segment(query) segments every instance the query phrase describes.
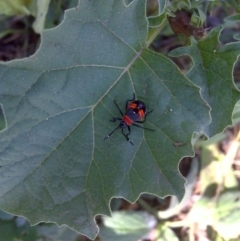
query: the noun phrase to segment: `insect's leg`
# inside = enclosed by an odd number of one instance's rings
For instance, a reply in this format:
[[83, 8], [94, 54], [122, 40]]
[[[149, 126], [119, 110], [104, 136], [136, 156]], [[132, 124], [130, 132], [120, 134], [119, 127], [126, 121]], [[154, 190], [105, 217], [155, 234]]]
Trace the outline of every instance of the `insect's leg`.
[[127, 141], [131, 143], [133, 145], [134, 145], [132, 141], [130, 140], [128, 136], [131, 132], [131, 130], [129, 126], [128, 127], [128, 131], [130, 131], [126, 134], [125, 135], [122, 128], [122, 133], [125, 137]]
[[135, 100], [135, 93], [133, 93], [133, 99], [129, 100], [126, 101], [126, 106], [125, 107], [127, 111], [128, 102], [131, 102]]
[[131, 133], [131, 129], [130, 126], [127, 126], [128, 130], [128, 134], [126, 134], [127, 136]]
[[104, 138], [102, 139], [105, 140], [111, 136], [119, 127], [120, 129], [120, 124], [118, 127], [114, 129], [111, 133]]
[[114, 122], [116, 122], [116, 120], [120, 120], [121, 122], [122, 119], [118, 117], [114, 117], [109, 121]]
[[147, 115], [153, 111], [154, 110], [151, 110], [149, 111], [145, 114], [144, 119], [143, 121], [136, 121], [134, 122], [140, 123], [144, 123], [146, 120]]
[[119, 106], [118, 105], [114, 99], [114, 102], [117, 108], [123, 117], [123, 115], [124, 115]]
[[150, 113], [154, 110], [151, 110], [149, 111], [145, 114], [145, 117]]
[[143, 127], [138, 125], [134, 123], [131, 125], [133, 125], [140, 128], [151, 131], [155, 131], [155, 130]]

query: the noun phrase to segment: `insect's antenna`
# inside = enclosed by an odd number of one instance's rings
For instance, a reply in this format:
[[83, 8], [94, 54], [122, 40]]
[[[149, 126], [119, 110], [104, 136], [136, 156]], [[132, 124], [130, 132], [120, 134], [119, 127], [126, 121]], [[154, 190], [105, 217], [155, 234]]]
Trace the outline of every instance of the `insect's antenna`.
[[120, 128], [120, 124], [118, 127], [113, 130], [110, 134], [103, 139], [104, 140], [105, 140], [111, 136], [116, 130]]

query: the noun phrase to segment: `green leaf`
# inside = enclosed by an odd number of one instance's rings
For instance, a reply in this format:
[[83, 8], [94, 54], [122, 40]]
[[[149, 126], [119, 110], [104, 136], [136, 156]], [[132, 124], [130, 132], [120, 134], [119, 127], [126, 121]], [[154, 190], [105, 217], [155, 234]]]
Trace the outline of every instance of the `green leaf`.
[[[216, 188], [211, 196], [209, 192], [204, 194], [199, 201], [195, 203], [192, 209], [189, 214], [190, 222], [198, 222], [199, 226], [204, 225], [204, 226], [209, 225], [213, 226], [214, 229], [226, 240], [233, 238], [237, 238], [240, 234], [239, 230], [240, 220], [240, 205], [239, 201], [240, 195], [238, 188], [231, 189], [227, 189], [223, 191], [220, 195], [217, 200], [215, 195]], [[208, 190], [210, 190], [210, 185]]]
[[240, 11], [239, 2], [240, 1], [232, 0], [228, 0], [227, 3], [234, 8], [235, 11], [239, 12]]
[[111, 240], [120, 241], [135, 241], [141, 239], [149, 233], [153, 229], [157, 222], [155, 218], [146, 212], [133, 212], [127, 211], [129, 212], [120, 211], [122, 212], [112, 212], [112, 218], [108, 217], [103, 217], [103, 225], [101, 226], [99, 235], [101, 240], [108, 241], [113, 241]]
[[166, 7], [167, 3], [167, 1], [165, 0], [158, 0], [159, 10], [158, 16], [159, 15], [161, 15], [164, 11]]
[[[191, 137], [193, 132], [201, 132], [209, 122], [209, 109], [201, 98], [199, 89], [184, 76], [173, 62], [164, 56], [152, 52], [146, 49], [147, 21], [145, 14], [145, 2], [136, 0], [126, 7], [120, 0], [107, 0], [97, 1], [81, 0], [78, 8], [69, 10], [60, 26], [54, 29], [43, 32], [41, 45], [38, 52], [30, 58], [10, 62], [0, 65], [0, 101], [3, 107], [8, 129], [0, 133], [0, 207], [8, 212], [24, 216], [33, 224], [43, 221], [55, 222], [59, 225], [65, 225], [94, 239], [98, 231], [94, 218], [98, 214], [110, 215], [109, 202], [112, 197], [123, 197], [133, 203], [144, 191], [160, 196], [175, 195], [181, 198], [184, 192], [184, 180], [178, 171], [178, 162], [183, 156], [192, 155]], [[119, 129], [108, 140], [102, 141], [119, 123], [108, 122], [114, 116], [120, 116], [113, 102], [114, 98], [123, 110], [125, 101], [132, 98], [133, 93], [144, 102], [149, 110], [153, 109], [143, 127], [155, 129], [153, 132], [133, 127], [130, 137], [135, 146], [127, 142]], [[184, 143], [181, 147], [174, 143]]]
[[0, 233], [1, 233], [0, 237], [0, 241], [24, 241], [35, 241], [37, 238], [37, 228], [35, 227], [31, 227], [28, 222], [24, 223], [24, 225], [19, 226], [16, 221], [17, 220], [13, 219], [9, 221], [0, 221]]
[[233, 111], [232, 120], [233, 118], [233, 123], [234, 125], [238, 123], [239, 121], [240, 123], [240, 102], [239, 100], [235, 106], [234, 110]]
[[185, 221], [188, 225], [190, 225], [194, 223], [198, 223], [200, 225], [212, 225], [213, 221], [213, 212], [215, 212], [215, 205], [216, 199], [214, 195], [216, 194], [217, 184], [210, 184], [204, 192], [200, 199], [194, 204], [188, 215], [187, 222]]
[[166, 14], [164, 13], [158, 16], [156, 16], [149, 18], [148, 19], [149, 23], [149, 27], [153, 27], [151, 28], [157, 27], [164, 23], [164, 22], [166, 19]]
[[165, 225], [159, 225], [159, 227], [156, 231], [157, 238], [156, 241], [164, 241], [168, 240], [175, 241], [179, 241], [179, 239], [173, 230]]
[[239, 14], [232, 15], [225, 18], [223, 19], [226, 21], [239, 22], [240, 20], [240, 14], [238, 13]]
[[0, 14], [9, 15], [9, 16], [16, 15], [29, 15], [30, 13], [29, 9], [28, 8], [32, 1], [33, 0], [7, 0], [9, 1], [4, 0], [0, 0]]
[[202, 27], [203, 25], [206, 21], [206, 14], [208, 13], [205, 13], [202, 5], [200, 6], [198, 6], [199, 4], [198, 2], [198, 5], [196, 3], [196, 9], [193, 13], [191, 17], [191, 22], [195, 23], [196, 26], [198, 26]]
[[172, 0], [171, 3], [171, 5], [170, 5], [172, 9], [174, 12], [179, 9], [191, 9], [191, 5], [190, 0]]
[[214, 214], [215, 221], [213, 226], [216, 230], [223, 238], [227, 240], [239, 237], [240, 231], [239, 232], [240, 218], [240, 202], [239, 204], [240, 193], [238, 189], [229, 189], [227, 190], [221, 194], [216, 207], [216, 211]]
[[240, 52], [240, 46], [239, 42], [227, 44], [218, 48], [219, 43], [218, 38], [221, 30], [220, 26], [211, 31], [206, 38], [198, 42], [196, 42], [192, 37], [191, 45], [187, 47], [182, 47], [174, 50], [169, 54], [174, 57], [186, 54], [190, 56], [194, 64], [191, 70], [185, 75], [190, 79], [198, 86], [201, 87], [201, 93], [206, 102], [211, 106], [212, 110], [211, 112], [212, 120], [211, 124], [205, 129], [205, 133], [210, 137], [223, 131], [227, 126], [232, 124], [232, 114], [234, 106], [240, 98], [240, 94], [233, 82], [232, 76], [234, 63], [235, 63]]

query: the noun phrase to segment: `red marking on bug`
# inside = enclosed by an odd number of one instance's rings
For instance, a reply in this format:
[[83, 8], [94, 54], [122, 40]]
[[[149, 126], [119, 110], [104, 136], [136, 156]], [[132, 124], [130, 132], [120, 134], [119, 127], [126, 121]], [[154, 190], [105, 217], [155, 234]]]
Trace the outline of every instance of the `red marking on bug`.
[[137, 104], [134, 102], [130, 102], [132, 103], [128, 104], [127, 109], [133, 109], [137, 108]]
[[132, 125], [133, 121], [126, 115], [124, 115], [122, 119], [122, 121], [127, 122], [125, 123], [129, 126], [130, 125]]
[[145, 111], [144, 113], [143, 109], [141, 109], [138, 111], [138, 114], [140, 117], [141, 120], [145, 115]]

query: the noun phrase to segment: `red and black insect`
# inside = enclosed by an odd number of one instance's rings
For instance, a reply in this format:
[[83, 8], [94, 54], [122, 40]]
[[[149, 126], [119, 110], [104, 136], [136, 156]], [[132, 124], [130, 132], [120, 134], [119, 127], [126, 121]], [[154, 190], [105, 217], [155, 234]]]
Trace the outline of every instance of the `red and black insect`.
[[[126, 111], [124, 115], [115, 100], [114, 101], [115, 104], [122, 116], [122, 118], [117, 117], [113, 117], [111, 120], [112, 122], [116, 122], [117, 120], [121, 121], [117, 128], [116, 128], [107, 136], [102, 140], [105, 140], [111, 136], [116, 130], [120, 128], [122, 133], [129, 142], [133, 145], [134, 145], [132, 141], [130, 140], [128, 136], [129, 136], [131, 132], [130, 125], [132, 125], [146, 130], [153, 131], [155, 131], [154, 130], [147, 128], [141, 126], [135, 123], [144, 123], [146, 120], [147, 115], [153, 111], [153, 110], [146, 112], [146, 108], [145, 103], [139, 100], [135, 100], [135, 93], [134, 96], [132, 100], [127, 100], [126, 103]], [[126, 135], [123, 130], [127, 127], [128, 128], [128, 132]]]

